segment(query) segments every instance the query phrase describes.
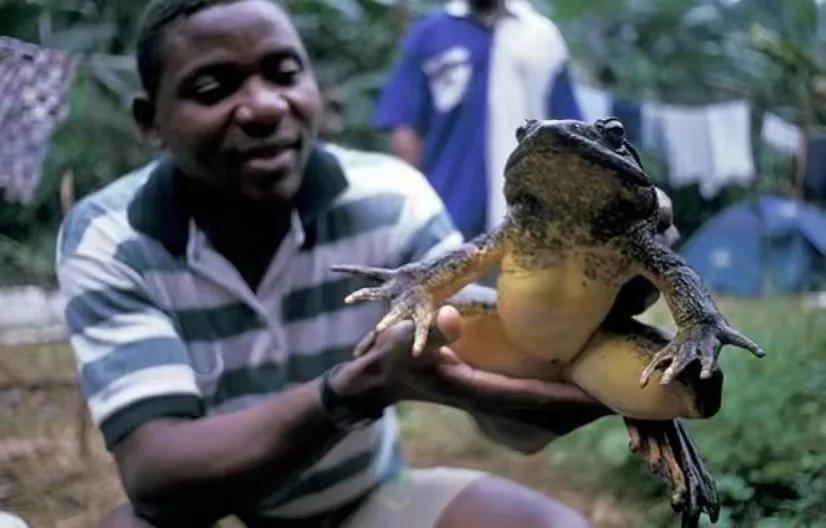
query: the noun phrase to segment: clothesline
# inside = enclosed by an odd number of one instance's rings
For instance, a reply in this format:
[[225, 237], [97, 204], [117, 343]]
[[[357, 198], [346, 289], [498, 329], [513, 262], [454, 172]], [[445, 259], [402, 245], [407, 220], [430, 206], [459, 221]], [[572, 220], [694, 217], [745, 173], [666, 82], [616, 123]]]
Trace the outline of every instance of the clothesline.
[[[638, 102], [613, 98], [609, 92], [589, 85], [577, 84], [575, 89], [585, 120], [589, 121], [608, 115], [615, 115], [623, 121], [631, 141], [645, 149], [662, 157], [667, 166], [669, 183], [676, 188], [696, 183], [702, 195], [707, 198], [713, 197], [725, 186], [731, 184], [748, 185], [756, 175], [752, 142], [752, 105], [744, 99], [697, 105], [683, 105], [653, 102]], [[819, 198], [826, 198], [826, 154], [822, 147], [826, 140], [817, 136], [806, 138], [800, 127], [776, 114], [767, 112], [762, 115], [760, 141], [782, 154], [796, 157], [805, 147], [807, 161], [804, 181], [808, 195]]]
[[[696, 183], [704, 197], [712, 197], [727, 184], [749, 184], [756, 177], [751, 137], [751, 107], [749, 101], [741, 100], [692, 106], [615, 99], [606, 90], [578, 83], [576, 91], [585, 120], [590, 121], [610, 115], [618, 116], [625, 125], [631, 141], [662, 157], [667, 164], [669, 181], [675, 188]], [[107, 68], [121, 70], [132, 65], [128, 57], [85, 56], [46, 48], [8, 37], [0, 37], [0, 188], [7, 200], [25, 203], [31, 200], [40, 182], [42, 167], [53, 131], [68, 113], [68, 95], [78, 64], [88, 63], [107, 85], [121, 83], [117, 75], [106, 74]], [[805, 138], [798, 126], [775, 114], [766, 112], [762, 117], [761, 141], [783, 154], [796, 155], [806, 148], [806, 169], [804, 181], [807, 194], [826, 199], [826, 137]]]

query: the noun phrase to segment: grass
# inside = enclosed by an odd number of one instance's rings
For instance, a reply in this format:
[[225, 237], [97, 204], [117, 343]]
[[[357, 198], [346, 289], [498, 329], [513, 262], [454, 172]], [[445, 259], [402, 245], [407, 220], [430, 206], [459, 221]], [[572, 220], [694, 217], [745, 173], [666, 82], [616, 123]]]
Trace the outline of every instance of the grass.
[[[722, 526], [797, 526], [783, 520], [788, 508], [781, 500], [775, 508], [752, 513], [769, 517], [760, 524], [740, 507], [755, 501], [768, 492], [758, 484], [772, 477], [776, 483], [802, 475], [818, 475], [822, 468], [805, 466], [820, 463], [826, 439], [823, 417], [826, 410], [826, 394], [818, 384], [826, 361], [826, 313], [807, 312], [797, 300], [749, 302], [722, 301], [721, 306], [734, 324], [765, 347], [770, 355], [760, 362], [737, 350], [725, 349], [720, 361], [727, 375], [722, 413], [710, 420], [689, 427], [719, 484], [726, 504]], [[619, 419], [609, 417], [553, 443], [544, 452], [526, 457], [499, 447], [481, 437], [466, 416], [455, 410], [423, 404], [406, 404], [401, 407], [403, 441], [408, 458], [414, 466], [449, 465], [483, 469], [539, 489], [586, 513], [597, 527], [676, 526], [677, 522], [667, 505], [667, 493], [639, 461], [628, 455], [626, 433]], [[19, 513], [35, 528], [76, 528], [92, 526], [99, 517], [124, 500], [112, 463], [96, 432], [79, 418], [86, 415], [75, 387], [68, 386], [29, 391], [0, 389], [0, 508]], [[73, 377], [75, 371], [71, 354], [65, 345], [0, 351], [0, 387], [12, 381]], [[645, 317], [656, 323], [667, 321], [667, 314], [660, 304]], [[801, 436], [799, 430], [813, 433]]]

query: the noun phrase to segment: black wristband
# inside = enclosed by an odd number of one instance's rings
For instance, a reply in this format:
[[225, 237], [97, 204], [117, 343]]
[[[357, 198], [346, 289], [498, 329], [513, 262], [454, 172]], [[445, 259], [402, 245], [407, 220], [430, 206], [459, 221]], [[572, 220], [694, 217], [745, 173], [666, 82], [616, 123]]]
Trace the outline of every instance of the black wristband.
[[382, 417], [385, 405], [377, 402], [375, 398], [356, 396], [342, 396], [335, 392], [331, 385], [330, 380], [332, 376], [344, 364], [339, 364], [325, 372], [321, 378], [320, 397], [322, 406], [331, 421], [340, 429], [348, 431], [364, 427]]

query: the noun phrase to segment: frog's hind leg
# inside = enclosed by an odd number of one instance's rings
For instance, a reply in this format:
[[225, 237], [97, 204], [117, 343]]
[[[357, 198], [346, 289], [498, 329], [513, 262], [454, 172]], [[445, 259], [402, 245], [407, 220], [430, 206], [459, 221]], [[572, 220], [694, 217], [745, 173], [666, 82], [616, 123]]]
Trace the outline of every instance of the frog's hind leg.
[[[642, 388], [638, 383], [639, 377], [654, 356], [669, 340], [670, 336], [663, 331], [630, 319], [607, 321], [597, 330], [568, 370], [568, 377], [592, 396], [621, 415], [633, 418], [649, 420], [667, 420], [680, 417], [691, 418], [706, 418], [715, 414], [719, 409], [721, 402], [723, 375], [718, 369], [709, 379], [701, 379], [699, 361], [691, 365], [669, 384], [651, 383]], [[662, 374], [663, 368], [652, 375], [657, 381]]]
[[698, 524], [700, 513], [705, 512], [712, 522], [716, 522], [719, 514], [720, 506], [715, 484], [704, 465], [683, 425], [678, 420], [662, 421], [645, 421], [625, 418], [630, 438], [629, 446], [631, 450], [646, 460], [650, 468], [671, 484], [673, 490], [671, 502], [673, 509], [682, 512], [682, 528], [695, 528]]
[[[723, 377], [721, 371], [716, 371], [710, 379], [701, 379], [699, 363], [684, 371], [670, 384], [651, 383], [641, 388], [638, 382], [639, 376], [650, 360], [671, 337], [655, 328], [631, 319], [615, 319], [604, 322], [571, 367], [568, 377], [592, 396], [625, 417], [631, 439], [630, 448], [648, 462], [673, 488], [672, 505], [682, 513], [683, 527], [695, 527], [700, 514], [704, 510], [712, 520], [717, 518], [719, 507], [715, 486], [678, 417], [702, 418], [713, 415], [720, 407]], [[661, 368], [654, 376], [659, 377], [663, 373]]]

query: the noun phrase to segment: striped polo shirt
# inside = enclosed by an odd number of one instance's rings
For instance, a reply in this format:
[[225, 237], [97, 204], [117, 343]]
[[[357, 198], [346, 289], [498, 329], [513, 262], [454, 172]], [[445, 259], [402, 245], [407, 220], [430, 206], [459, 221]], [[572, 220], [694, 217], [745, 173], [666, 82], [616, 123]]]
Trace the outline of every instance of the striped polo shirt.
[[[58, 275], [67, 303], [65, 315], [78, 365], [80, 382], [93, 417], [110, 448], [138, 426], [156, 417], [197, 417], [233, 411], [256, 404], [292, 386], [316, 378], [333, 365], [350, 358], [353, 347], [387, 310], [385, 303], [344, 304], [346, 294], [367, 284], [363, 278], [331, 272], [331, 265], [343, 263], [393, 267], [440, 253], [461, 242], [436, 195], [418, 172], [402, 162], [383, 155], [347, 150], [331, 145], [319, 145], [312, 151], [297, 198], [290, 228], [255, 293], [247, 285], [237, 270], [216, 250], [181, 204], [180, 177], [166, 158], [122, 178], [81, 201], [64, 220], [58, 242]], [[350, 502], [401, 468], [395, 413], [389, 409], [373, 426], [349, 434], [290, 485], [277, 489], [257, 506], [258, 515], [299, 519]]]

